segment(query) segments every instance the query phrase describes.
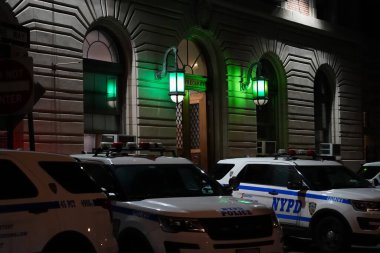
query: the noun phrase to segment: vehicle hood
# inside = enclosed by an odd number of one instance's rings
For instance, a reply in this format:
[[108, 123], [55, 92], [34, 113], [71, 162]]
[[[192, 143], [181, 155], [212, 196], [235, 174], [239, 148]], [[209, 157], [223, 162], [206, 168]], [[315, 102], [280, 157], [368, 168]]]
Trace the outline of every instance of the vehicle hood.
[[348, 189], [335, 189], [328, 191], [327, 192], [327, 196], [332, 196], [344, 199], [356, 200], [375, 201], [380, 201], [380, 188], [350, 188]]
[[254, 215], [267, 214], [272, 212], [272, 210], [254, 201], [240, 199], [229, 196], [211, 196], [209, 197], [192, 197], [170, 198], [164, 198], [148, 199], [139, 201], [123, 202], [118, 202], [114, 204], [119, 208], [124, 208], [130, 212], [139, 211], [145, 212], [153, 214], [164, 215], [178, 217], [182, 217], [205, 218], [247, 216]]

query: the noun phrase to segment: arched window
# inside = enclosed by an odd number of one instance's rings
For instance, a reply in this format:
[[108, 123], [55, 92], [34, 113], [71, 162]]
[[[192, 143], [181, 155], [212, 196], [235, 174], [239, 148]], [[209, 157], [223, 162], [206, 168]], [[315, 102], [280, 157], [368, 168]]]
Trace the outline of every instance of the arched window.
[[88, 59], [98, 60], [100, 61], [118, 63], [119, 59], [118, 55], [117, 48], [110, 37], [105, 33], [101, 31], [96, 30], [89, 32], [86, 37], [83, 46], [83, 58]]
[[199, 49], [199, 48], [194, 42], [187, 40], [182, 40], [178, 47], [178, 60], [177, 64], [179, 69], [183, 69], [186, 73], [200, 76], [207, 77], [207, 68], [205, 60], [203, 55]]
[[314, 104], [315, 126], [315, 142], [317, 149], [320, 143], [332, 143], [331, 128], [332, 98], [332, 94], [329, 81], [326, 75], [323, 71], [319, 70], [316, 75], [315, 81], [314, 94]]
[[109, 34], [102, 30], [93, 30], [87, 34], [83, 46], [84, 92], [84, 116], [85, 146], [85, 150], [91, 149], [97, 147], [102, 134], [118, 134], [121, 128], [121, 110], [120, 106], [121, 98], [121, 81], [122, 67], [119, 61], [119, 55], [117, 46]]
[[257, 139], [260, 141], [277, 141], [278, 134], [276, 121], [277, 105], [277, 83], [276, 77], [275, 70], [270, 62], [263, 58], [260, 62], [262, 66], [262, 75], [269, 79], [268, 81], [269, 85], [268, 92], [269, 99], [267, 104], [258, 108], [257, 111]]

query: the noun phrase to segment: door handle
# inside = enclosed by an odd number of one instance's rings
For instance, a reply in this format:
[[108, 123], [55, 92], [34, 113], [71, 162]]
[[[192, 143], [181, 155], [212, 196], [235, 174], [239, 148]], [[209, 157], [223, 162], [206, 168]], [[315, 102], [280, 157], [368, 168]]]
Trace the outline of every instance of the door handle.
[[268, 192], [270, 195], [278, 195], [278, 192], [276, 191], [272, 191]]

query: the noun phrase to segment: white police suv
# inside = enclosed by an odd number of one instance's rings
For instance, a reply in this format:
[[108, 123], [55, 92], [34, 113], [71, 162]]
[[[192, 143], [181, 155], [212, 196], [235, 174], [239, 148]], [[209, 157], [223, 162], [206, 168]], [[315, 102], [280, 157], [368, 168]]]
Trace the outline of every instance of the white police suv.
[[216, 181], [211, 179], [202, 171], [185, 158], [157, 156], [130, 153], [119, 150], [119, 153], [109, 152], [105, 154], [81, 154], [72, 156], [79, 160], [84, 169], [107, 191], [112, 200], [112, 206], [115, 232], [118, 240], [120, 253], [167, 253], [194, 252], [246, 253], [283, 252], [282, 235], [282, 230], [272, 209], [253, 201], [238, 199], [223, 194], [223, 188]]
[[112, 233], [112, 226], [110, 212], [106, 205], [108, 201], [105, 194], [101, 190], [88, 176], [74, 159], [63, 155], [24, 151], [0, 150], [0, 253], [71, 253], [75, 252], [88, 253], [116, 253], [118, 249], [116, 241]]
[[287, 156], [283, 157], [238, 158], [221, 160], [217, 163], [215, 177], [223, 185], [233, 184], [236, 190], [232, 193], [236, 197], [249, 200], [255, 200], [273, 208], [284, 230], [284, 234], [305, 237], [312, 237], [321, 252], [343, 252], [352, 244], [376, 245], [380, 243], [380, 189], [373, 188], [369, 183], [336, 161], [298, 159]]

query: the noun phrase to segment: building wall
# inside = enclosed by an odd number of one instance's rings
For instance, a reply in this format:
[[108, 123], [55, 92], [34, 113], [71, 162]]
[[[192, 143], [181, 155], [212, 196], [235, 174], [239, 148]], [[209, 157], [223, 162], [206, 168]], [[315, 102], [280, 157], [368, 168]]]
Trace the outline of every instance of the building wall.
[[[264, 4], [236, 4], [225, 1], [199, 0], [163, 1], [141, 0], [137, 1], [101, 0], [78, 1], [74, 0], [36, 1], [29, 0], [17, 1], [9, 0], [8, 3], [19, 23], [31, 29], [31, 47], [30, 54], [34, 60], [34, 78], [46, 88], [45, 96], [34, 106], [36, 150], [63, 153], [80, 152], [83, 148], [83, 85], [82, 44], [86, 34], [95, 24], [107, 23], [107, 27], [122, 41], [124, 54], [128, 59], [126, 66], [127, 105], [125, 111], [125, 124], [123, 133], [136, 136], [141, 140], [159, 141], [170, 146], [175, 146], [175, 106], [169, 101], [167, 79], [157, 80], [154, 73], [162, 68], [163, 54], [168, 47], [178, 45], [182, 39], [192, 38], [204, 49], [209, 60], [210, 70], [213, 86], [209, 87], [212, 105], [208, 108], [214, 133], [210, 141], [214, 152], [210, 155], [215, 161], [221, 158], [256, 154], [256, 110], [250, 96], [240, 91], [241, 69], [258, 60], [264, 55], [271, 54], [282, 72], [288, 100], [284, 105], [287, 116], [287, 144], [295, 148], [307, 148], [314, 147], [313, 85], [316, 71], [325, 64], [331, 69], [336, 87], [334, 118], [334, 143], [341, 144], [341, 160], [357, 164], [363, 161], [363, 148], [360, 80], [360, 64], [358, 60], [358, 45], [350, 36], [332, 28], [328, 23], [281, 8], [269, 8]], [[27, 131], [25, 130], [25, 141], [27, 146]]]

